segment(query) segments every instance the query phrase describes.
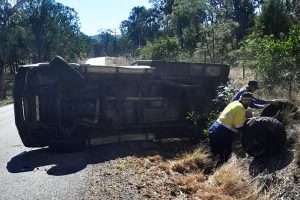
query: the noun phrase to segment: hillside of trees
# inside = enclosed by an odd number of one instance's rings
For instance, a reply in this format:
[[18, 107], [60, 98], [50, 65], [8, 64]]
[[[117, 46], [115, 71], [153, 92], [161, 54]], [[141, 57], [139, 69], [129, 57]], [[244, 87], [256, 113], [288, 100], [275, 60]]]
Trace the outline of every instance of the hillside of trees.
[[[120, 27], [121, 34], [117, 35], [115, 30], [103, 30], [95, 37], [90, 37], [81, 32], [79, 18], [74, 9], [56, 2], [55, 0], [17, 0], [13, 5], [11, 1], [5, 0], [0, 2], [0, 91], [4, 88], [4, 74], [14, 74], [18, 65], [25, 63], [48, 62], [55, 55], [60, 55], [69, 62], [77, 62], [88, 57], [109, 56], [124, 56], [139, 59], [159, 59], [179, 61], [225, 63], [238, 67], [246, 67], [254, 70], [262, 81], [267, 84], [281, 85], [291, 91], [299, 80], [300, 71], [299, 67], [300, 53], [300, 1], [296, 0], [150, 0], [152, 7], [148, 9], [144, 7], [134, 7], [129, 14], [128, 18], [121, 22]], [[5, 98], [1, 91], [0, 99]]]

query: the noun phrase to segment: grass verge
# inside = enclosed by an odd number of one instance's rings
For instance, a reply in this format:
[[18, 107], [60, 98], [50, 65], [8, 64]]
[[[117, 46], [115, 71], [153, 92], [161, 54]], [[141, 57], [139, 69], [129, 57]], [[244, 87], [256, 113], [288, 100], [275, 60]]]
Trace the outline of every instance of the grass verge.
[[3, 106], [13, 103], [13, 98], [10, 96], [9, 96], [4, 100], [0, 100], [0, 107]]

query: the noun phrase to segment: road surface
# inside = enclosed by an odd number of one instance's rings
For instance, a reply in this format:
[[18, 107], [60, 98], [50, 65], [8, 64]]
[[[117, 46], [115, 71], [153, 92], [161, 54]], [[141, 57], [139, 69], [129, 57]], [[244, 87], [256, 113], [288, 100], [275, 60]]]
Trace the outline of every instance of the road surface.
[[57, 199], [68, 199], [73, 200], [80, 199], [84, 199], [87, 188], [89, 184], [89, 177], [91, 174], [91, 167], [89, 164], [92, 162], [90, 149], [82, 152], [69, 154], [56, 154], [49, 152], [47, 148], [28, 148], [24, 147], [19, 137], [14, 121], [13, 105], [8, 105], [0, 108], [0, 164], [0, 200], [14, 200]]
[[86, 61], [85, 64], [97, 65], [101, 65], [99, 66], [104, 65], [105, 65], [106, 61], [106, 57], [97, 57], [95, 58], [91, 58]]

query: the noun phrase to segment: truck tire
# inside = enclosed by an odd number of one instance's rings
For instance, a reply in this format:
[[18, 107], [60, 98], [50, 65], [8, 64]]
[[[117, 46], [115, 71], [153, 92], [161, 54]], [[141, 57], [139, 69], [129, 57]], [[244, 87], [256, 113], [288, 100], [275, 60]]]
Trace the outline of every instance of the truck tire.
[[283, 112], [287, 111], [291, 113], [291, 117], [296, 120], [300, 119], [300, 113], [297, 107], [294, 103], [287, 100], [276, 100], [276, 103], [268, 105], [264, 108], [261, 114], [261, 117], [273, 117], [280, 121], [281, 122], [283, 122]]
[[86, 146], [86, 142], [84, 138], [74, 138], [72, 139], [54, 139], [50, 141], [49, 147], [50, 151], [57, 153], [70, 153], [82, 151]]
[[242, 146], [246, 153], [247, 153], [251, 156], [257, 157], [261, 157], [273, 155], [278, 153], [283, 150], [286, 140], [286, 132], [282, 123], [280, 123], [277, 119], [270, 117], [260, 117], [256, 119], [251, 127], [247, 123], [245, 126], [241, 136], [241, 142]]

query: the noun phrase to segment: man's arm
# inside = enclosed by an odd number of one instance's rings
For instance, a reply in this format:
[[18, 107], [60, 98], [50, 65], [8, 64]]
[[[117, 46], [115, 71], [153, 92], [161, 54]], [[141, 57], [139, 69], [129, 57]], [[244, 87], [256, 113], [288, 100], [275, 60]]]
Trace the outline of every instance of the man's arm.
[[235, 101], [240, 99], [240, 96], [246, 91], [243, 87], [243, 89], [239, 90], [239, 92], [235, 94], [231, 100], [231, 101]]
[[249, 106], [251, 108], [256, 108], [257, 109], [264, 108], [266, 104], [257, 104], [252, 101]]
[[255, 104], [260, 105], [264, 105], [269, 104], [269, 101], [268, 101], [261, 99], [260, 99], [253, 97], [252, 103], [253, 102]]
[[253, 99], [249, 106], [251, 108], [258, 108], [258, 109], [260, 108], [264, 108], [266, 105], [271, 103], [273, 101], [269, 101], [260, 99], [253, 97]]

